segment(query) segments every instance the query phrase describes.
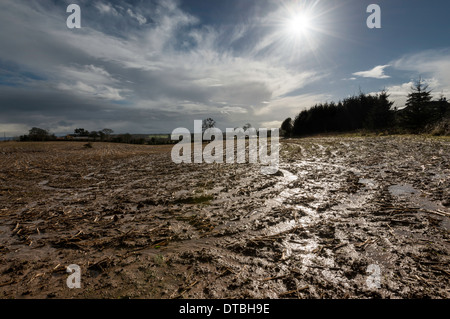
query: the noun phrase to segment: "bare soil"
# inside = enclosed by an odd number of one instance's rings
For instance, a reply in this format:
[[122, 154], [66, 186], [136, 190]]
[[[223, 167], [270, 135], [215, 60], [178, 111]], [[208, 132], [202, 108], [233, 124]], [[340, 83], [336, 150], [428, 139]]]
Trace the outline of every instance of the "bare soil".
[[[170, 157], [171, 146], [143, 146], [119, 144], [93, 143], [93, 148], [85, 148], [77, 142], [21, 143], [0, 143], [0, 298], [382, 298], [450, 298], [450, 258], [450, 139], [416, 136], [380, 137], [328, 137], [282, 141], [280, 171], [274, 175], [262, 175], [258, 164], [174, 164]], [[81, 267], [81, 289], [68, 289], [66, 267], [73, 263]], [[379, 269], [379, 287], [374, 286], [374, 269]]]

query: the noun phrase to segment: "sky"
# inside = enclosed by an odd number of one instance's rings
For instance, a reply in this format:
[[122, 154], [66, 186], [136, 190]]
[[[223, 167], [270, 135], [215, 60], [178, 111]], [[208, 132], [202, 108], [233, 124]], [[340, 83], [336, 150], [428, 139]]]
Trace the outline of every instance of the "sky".
[[[387, 91], [397, 107], [402, 107], [413, 83], [420, 77], [429, 84], [435, 100], [442, 94], [450, 99], [450, 2], [446, 0], [242, 0], [77, 0], [0, 0], [0, 135], [13, 136], [27, 134], [32, 127], [44, 128], [57, 135], [67, 134], [80, 127], [90, 130], [113, 129], [115, 133], [169, 133], [181, 126], [193, 130], [194, 121], [212, 117], [220, 129], [241, 127], [248, 122], [257, 128], [278, 128], [286, 117], [294, 118], [301, 111], [318, 103], [338, 101], [355, 94]], [[81, 28], [67, 28], [67, 5], [79, 4], [81, 11]], [[366, 12], [369, 4], [378, 4], [381, 10], [381, 28], [368, 28], [367, 21], [372, 12]]]

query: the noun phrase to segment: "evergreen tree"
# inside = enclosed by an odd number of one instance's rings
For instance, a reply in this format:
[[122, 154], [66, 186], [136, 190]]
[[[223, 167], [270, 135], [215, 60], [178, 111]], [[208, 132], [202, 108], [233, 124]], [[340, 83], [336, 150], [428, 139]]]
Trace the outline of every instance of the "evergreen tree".
[[368, 129], [374, 130], [383, 129], [387, 128], [391, 126], [393, 122], [393, 116], [394, 114], [392, 108], [393, 102], [389, 101], [389, 96], [386, 91], [383, 90], [380, 94], [375, 97], [372, 104], [370, 109], [368, 112], [365, 125]]
[[442, 93], [438, 101], [438, 109], [439, 117], [441, 118], [450, 116], [450, 110], [449, 103], [446, 98]]
[[431, 94], [431, 90], [428, 90], [428, 84], [427, 86], [421, 78], [411, 88], [412, 92], [408, 94], [407, 98], [406, 107], [402, 112], [402, 121], [404, 126], [409, 129], [416, 132], [423, 128], [428, 121], [431, 115], [431, 111], [428, 106], [432, 98]]

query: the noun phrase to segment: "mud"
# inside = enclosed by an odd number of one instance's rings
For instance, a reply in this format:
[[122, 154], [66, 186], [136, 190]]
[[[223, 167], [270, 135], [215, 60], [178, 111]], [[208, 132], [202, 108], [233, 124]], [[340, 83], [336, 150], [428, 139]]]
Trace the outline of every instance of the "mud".
[[[398, 137], [333, 137], [282, 141], [280, 171], [274, 175], [262, 175], [258, 164], [173, 164], [170, 157], [170, 146], [138, 146], [119, 144], [95, 143], [92, 149], [83, 148], [83, 143], [1, 143], [0, 151], [0, 298], [449, 298], [450, 198], [450, 139]], [[65, 283], [69, 275], [65, 269], [73, 263], [81, 267], [81, 289], [69, 289]]]

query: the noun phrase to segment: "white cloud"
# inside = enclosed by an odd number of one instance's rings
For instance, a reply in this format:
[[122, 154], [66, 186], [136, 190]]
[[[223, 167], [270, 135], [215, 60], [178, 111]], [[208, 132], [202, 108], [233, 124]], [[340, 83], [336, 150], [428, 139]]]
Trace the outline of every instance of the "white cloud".
[[399, 70], [412, 72], [416, 79], [422, 76], [430, 79], [434, 79], [430, 84], [430, 88], [434, 89], [434, 91], [441, 91], [450, 92], [450, 68], [450, 49], [445, 49], [443, 50], [428, 50], [414, 54], [406, 55], [397, 60], [392, 62], [393, 67]]
[[369, 78], [382, 79], [390, 78], [391, 77], [384, 74], [384, 70], [385, 68], [391, 66], [389, 65], [379, 65], [381, 66], [377, 66], [370, 70], [366, 71], [362, 71], [353, 73], [353, 75], [361, 77]]
[[57, 85], [58, 89], [69, 91], [73, 94], [82, 94], [91, 97], [95, 97], [109, 100], [114, 101], [120, 101], [125, 99], [121, 95], [122, 90], [105, 85], [90, 85], [84, 82], [80, 81], [75, 81], [77, 82], [71, 84], [61, 83]]
[[261, 123], [261, 128], [265, 128], [269, 129], [276, 128], [280, 128], [283, 121], [266, 121]]
[[255, 109], [255, 114], [262, 116], [270, 116], [277, 113], [277, 117], [284, 117], [286, 118], [295, 114], [316, 104], [324, 102], [331, 99], [331, 96], [324, 94], [305, 94], [301, 95], [275, 98], [267, 103], [266, 103], [260, 108]]
[[75, 79], [82, 80], [91, 83], [99, 84], [108, 83], [118, 83], [118, 80], [114, 79], [104, 68], [90, 64], [91, 65], [87, 65], [75, 67], [76, 66], [70, 67], [62, 66], [57, 68], [60, 77], [64, 77], [65, 78], [74, 80]]
[[119, 14], [117, 10], [109, 3], [96, 2], [94, 6], [98, 9], [101, 14], [110, 14], [115, 16], [119, 16]]
[[220, 112], [226, 114], [234, 113], [239, 114], [244, 114], [248, 113], [247, 109], [243, 108], [244, 107], [232, 106], [226, 106], [222, 108], [221, 108]]
[[137, 20], [140, 25], [147, 23], [147, 19], [142, 15], [138, 13], [135, 13], [130, 9], [128, 7], [127, 11], [128, 15]]
[[120, 85], [120, 81], [112, 77], [104, 68], [92, 65], [84, 65], [86, 66], [72, 67], [57, 67], [58, 77], [61, 81], [55, 86], [60, 89], [69, 91], [74, 94], [81, 94], [93, 97], [114, 101], [119, 101], [124, 100], [124, 96], [120, 95], [128, 91], [117, 87]]

